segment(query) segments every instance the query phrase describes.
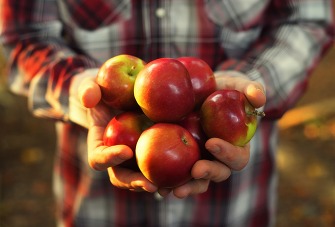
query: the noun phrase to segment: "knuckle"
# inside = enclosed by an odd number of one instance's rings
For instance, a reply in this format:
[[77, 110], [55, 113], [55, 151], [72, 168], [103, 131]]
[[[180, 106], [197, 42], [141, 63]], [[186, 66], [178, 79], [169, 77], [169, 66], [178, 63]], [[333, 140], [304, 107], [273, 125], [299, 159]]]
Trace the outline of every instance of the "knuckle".
[[103, 163], [104, 163], [101, 159], [101, 157], [97, 158], [94, 154], [89, 154], [88, 157], [88, 163], [91, 168], [98, 171], [102, 171], [106, 170], [106, 168]]
[[91, 156], [89, 156], [88, 159], [88, 163], [91, 168], [95, 170], [98, 170], [99, 172], [100, 168], [98, 164], [95, 159]]
[[215, 177], [215, 182], [221, 182], [228, 179], [229, 178], [231, 174], [231, 170], [227, 168], [227, 169], [224, 170], [220, 172], [216, 178]]
[[109, 178], [110, 183], [114, 186], [121, 189], [125, 189], [126, 188], [124, 184], [122, 184], [120, 180], [117, 179], [115, 171], [113, 168], [108, 168], [108, 172]]
[[236, 158], [236, 153], [232, 152], [226, 152], [225, 155], [224, 159], [225, 159], [227, 163], [231, 163], [235, 162], [237, 157]]
[[199, 189], [199, 193], [203, 193], [207, 191], [209, 186], [209, 182], [211, 182], [209, 180], [205, 180], [200, 184], [199, 182], [200, 186]]
[[231, 169], [227, 167], [227, 166], [222, 163], [217, 162], [216, 165], [215, 169], [212, 170], [215, 170], [211, 172], [211, 174], [210, 179], [215, 182], [221, 182], [227, 179], [228, 179], [231, 174]]
[[237, 163], [235, 167], [234, 166], [234, 170], [239, 171], [240, 171], [245, 168], [248, 162], [247, 160], [242, 160], [241, 162]]
[[242, 157], [241, 155], [237, 161], [236, 159], [236, 161], [232, 167], [233, 170], [240, 171], [246, 167], [249, 161], [249, 155], [242, 155]]

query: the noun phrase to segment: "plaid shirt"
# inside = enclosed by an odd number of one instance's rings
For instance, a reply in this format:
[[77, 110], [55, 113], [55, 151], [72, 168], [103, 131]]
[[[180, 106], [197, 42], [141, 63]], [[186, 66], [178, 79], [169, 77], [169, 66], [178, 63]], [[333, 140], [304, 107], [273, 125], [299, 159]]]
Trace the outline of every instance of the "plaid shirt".
[[[0, 0], [0, 26], [1, 40], [9, 57], [8, 82], [13, 91], [27, 96], [30, 108], [36, 116], [57, 119], [58, 144], [55, 166], [54, 186], [59, 210], [59, 226], [268, 226], [274, 223], [276, 186], [275, 156], [277, 139], [276, 120], [295, 104], [306, 88], [308, 76], [332, 41], [333, 29], [331, 1], [313, 0], [186, 0], [155, 1], [143, 0], [80, 0], [76, 1], [54, 0]], [[87, 163], [86, 138], [87, 130], [75, 123], [79, 115], [71, 114], [70, 89], [75, 78], [95, 71], [107, 59], [125, 52], [148, 61], [161, 57], [195, 56], [204, 60], [215, 70], [224, 70], [228, 73], [240, 72], [262, 83], [267, 90], [266, 118], [262, 119], [256, 134], [251, 143], [251, 156], [248, 165], [241, 171], [236, 172], [225, 182], [211, 184], [207, 192], [181, 200], [170, 196], [162, 200], [153, 194], [132, 192], [116, 188], [110, 184], [107, 173], [90, 170]]]

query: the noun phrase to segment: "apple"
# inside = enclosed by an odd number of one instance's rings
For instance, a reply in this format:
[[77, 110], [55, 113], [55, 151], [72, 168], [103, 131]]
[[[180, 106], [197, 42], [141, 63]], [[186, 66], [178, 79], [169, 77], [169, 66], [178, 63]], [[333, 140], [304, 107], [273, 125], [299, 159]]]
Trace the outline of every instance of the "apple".
[[211, 94], [215, 91], [216, 91], [216, 81], [214, 75], [214, 73], [211, 68], [206, 62], [201, 59], [194, 57], [179, 57], [181, 58], [177, 58], [187, 69], [189, 73], [191, 79], [192, 85], [195, 95], [195, 102], [197, 107], [200, 107], [204, 100]]
[[145, 114], [152, 120], [156, 122], [177, 122], [193, 110], [195, 103], [195, 98], [190, 77], [188, 72], [184, 65], [178, 60], [170, 58], [159, 58], [148, 63], [145, 66], [137, 76], [134, 87], [134, 94], [137, 102]]
[[203, 103], [200, 110], [200, 119], [202, 127], [208, 137], [213, 138], [220, 138], [237, 146], [243, 146], [251, 140], [255, 133], [257, 126], [257, 116], [263, 116], [264, 112], [258, 112], [249, 102], [243, 93], [236, 90], [218, 90], [211, 94]]
[[170, 123], [156, 123], [141, 134], [136, 146], [136, 158], [139, 168], [145, 177], [160, 188], [173, 188], [182, 185], [191, 179], [191, 170], [196, 161], [200, 160], [200, 151], [197, 142], [189, 132], [179, 125]]
[[144, 67], [146, 63], [142, 60], [134, 56], [130, 55], [122, 54], [111, 58], [105, 62], [103, 64], [100, 68], [96, 77], [96, 82], [100, 87], [102, 95], [102, 99], [106, 104], [114, 109], [125, 110], [130, 110], [138, 108], [138, 106], [134, 97], [134, 85], [136, 78], [138, 74]]
[[[143, 113], [133, 112], [122, 112], [111, 119], [105, 129], [103, 136], [103, 141], [105, 146], [123, 145], [127, 145], [129, 147], [135, 152], [136, 144], [142, 132], [153, 124]], [[129, 168], [134, 170], [138, 170], [135, 155], [130, 159], [121, 164], [121, 166]]]
[[195, 112], [192, 112], [180, 121], [179, 124], [180, 125], [184, 128], [188, 130], [196, 141], [197, 141], [199, 148], [201, 152], [201, 157], [202, 159], [213, 160], [214, 156], [205, 148], [205, 144], [208, 138], [204, 131], [203, 131], [200, 120], [200, 116], [199, 112], [193, 111]]

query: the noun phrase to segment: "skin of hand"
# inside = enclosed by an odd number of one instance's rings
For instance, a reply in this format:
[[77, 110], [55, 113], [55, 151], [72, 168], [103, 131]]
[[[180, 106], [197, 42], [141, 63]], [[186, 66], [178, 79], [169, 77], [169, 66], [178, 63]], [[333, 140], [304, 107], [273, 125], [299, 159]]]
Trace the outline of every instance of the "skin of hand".
[[144, 177], [142, 173], [133, 171], [128, 169], [117, 166], [121, 163], [129, 159], [134, 155], [132, 150], [128, 146], [122, 145], [118, 145], [109, 147], [103, 145], [103, 135], [105, 128], [110, 120], [119, 112], [113, 111], [104, 104], [101, 100], [101, 92], [99, 86], [95, 83], [93, 78], [87, 78], [81, 82], [78, 91], [79, 99], [83, 106], [87, 107], [88, 133], [87, 139], [88, 151], [88, 162], [91, 167], [92, 168], [99, 171], [103, 171], [107, 170], [112, 184], [117, 187], [134, 191], [142, 191], [155, 192], [157, 191], [157, 187]]
[[[105, 128], [110, 119], [117, 113], [111, 112], [101, 101], [101, 94], [99, 86], [95, 83], [93, 79], [87, 79], [82, 82], [79, 88], [79, 98], [82, 104], [88, 108], [88, 120], [89, 124], [88, 139], [88, 159], [90, 166], [94, 169], [102, 171], [107, 170], [112, 184], [117, 187], [134, 191], [140, 191], [157, 192], [163, 197], [167, 195], [171, 192], [178, 198], [184, 198], [190, 195], [193, 195], [207, 191], [210, 181], [219, 182], [226, 180], [231, 174], [232, 170], [241, 170], [247, 165], [250, 155], [250, 143], [243, 147], [234, 146], [226, 141], [216, 138], [209, 139], [206, 143], [207, 150], [213, 154], [217, 159], [213, 161], [205, 160], [200, 160], [196, 162], [192, 169], [191, 174], [194, 179], [183, 185], [172, 189], [159, 189], [149, 181], [139, 172], [135, 172], [117, 165], [130, 158], [134, 155], [132, 151], [129, 147], [122, 145], [108, 147], [103, 145], [102, 136]], [[237, 76], [230, 76], [225, 73], [220, 71], [215, 73], [217, 84], [217, 89], [235, 89], [244, 93], [252, 105], [256, 108], [262, 107], [266, 101], [265, 91], [262, 85], [258, 82], [252, 81], [242, 74]]]

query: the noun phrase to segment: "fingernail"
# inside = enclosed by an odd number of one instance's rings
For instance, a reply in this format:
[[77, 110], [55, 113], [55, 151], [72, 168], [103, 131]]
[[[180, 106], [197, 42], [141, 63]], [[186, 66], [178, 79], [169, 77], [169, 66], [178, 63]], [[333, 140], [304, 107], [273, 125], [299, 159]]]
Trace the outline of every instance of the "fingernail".
[[211, 152], [212, 153], [219, 153], [221, 150], [219, 146], [215, 145], [213, 146], [209, 149]]
[[202, 179], [206, 178], [209, 174], [210, 173], [206, 172], [200, 177], [194, 178], [197, 180], [198, 179]]
[[256, 91], [257, 90], [263, 94], [264, 95], [265, 95], [265, 91], [262, 89], [258, 87], [256, 87]]

